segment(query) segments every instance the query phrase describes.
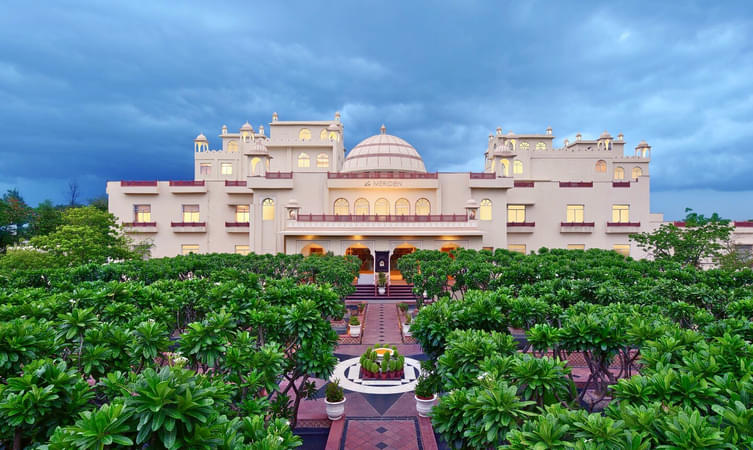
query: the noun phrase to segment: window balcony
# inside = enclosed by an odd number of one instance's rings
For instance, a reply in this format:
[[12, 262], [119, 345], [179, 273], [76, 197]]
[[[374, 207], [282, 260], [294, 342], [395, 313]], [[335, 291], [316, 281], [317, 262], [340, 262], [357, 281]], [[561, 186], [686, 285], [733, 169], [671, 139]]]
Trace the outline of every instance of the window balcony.
[[514, 187], [519, 188], [533, 188], [535, 187], [535, 183], [536, 182], [532, 181], [514, 180]]
[[154, 195], [159, 194], [158, 181], [133, 181], [121, 180], [120, 184], [121, 188], [125, 194], [138, 195]]
[[263, 176], [247, 176], [247, 187], [251, 189], [292, 189], [294, 184], [294, 177], [293, 172], [268, 172]]
[[629, 188], [631, 185], [630, 181], [613, 181], [612, 183], [612, 187], [617, 188]]
[[171, 225], [173, 232], [180, 233], [201, 233], [206, 232], [206, 222], [171, 222]]
[[593, 186], [593, 182], [566, 182], [560, 181], [559, 183], [559, 187], [562, 188], [592, 188]]
[[593, 233], [595, 226], [595, 222], [561, 222], [560, 233]]
[[204, 180], [192, 181], [179, 181], [173, 180], [169, 182], [170, 192], [174, 194], [185, 194], [206, 193], [207, 189]]
[[507, 222], [507, 233], [533, 233], [535, 226], [535, 222]]
[[612, 234], [629, 234], [636, 233], [640, 232], [640, 222], [607, 222], [606, 232]]
[[393, 235], [397, 232], [413, 235], [429, 236], [444, 235], [483, 235], [482, 231], [478, 226], [478, 221], [470, 218], [465, 214], [413, 215], [340, 215], [318, 214], [299, 214], [294, 218], [288, 219], [285, 234], [290, 235], [358, 235], [362, 234], [377, 235]]
[[505, 189], [513, 187], [513, 179], [510, 177], [499, 177], [496, 173], [476, 172], [470, 172], [469, 175], [471, 188], [503, 188]]
[[735, 226], [734, 233], [745, 233], [743, 234], [753, 233], [753, 221], [734, 221], [733, 224]]
[[231, 194], [249, 194], [252, 192], [247, 186], [247, 181], [243, 180], [225, 180], [225, 189], [226, 193]]
[[250, 229], [250, 222], [227, 222], [226, 220], [225, 225], [226, 231], [232, 233], [248, 233]]
[[121, 224], [125, 233], [155, 233], [158, 231], [156, 222], [125, 222]]

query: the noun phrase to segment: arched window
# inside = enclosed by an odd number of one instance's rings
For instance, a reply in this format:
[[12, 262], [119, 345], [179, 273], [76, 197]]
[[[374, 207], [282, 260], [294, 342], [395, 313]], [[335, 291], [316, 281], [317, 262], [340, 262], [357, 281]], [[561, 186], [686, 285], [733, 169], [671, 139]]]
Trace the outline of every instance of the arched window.
[[523, 174], [523, 165], [521, 161], [519, 160], [514, 160], [513, 165], [513, 173], [514, 175], [518, 175]]
[[399, 198], [395, 203], [395, 215], [410, 215], [410, 205], [409, 201], [405, 198]]
[[641, 168], [636, 166], [632, 170], [632, 178], [638, 178], [642, 176], [642, 170]]
[[349, 203], [346, 199], [342, 198], [338, 198], [334, 203], [334, 215], [350, 215]]
[[309, 168], [310, 166], [310, 157], [305, 153], [301, 153], [298, 157], [298, 168]]
[[480, 220], [487, 221], [492, 220], [492, 203], [490, 199], [483, 199], [480, 203]]
[[322, 129], [320, 133], [320, 140], [327, 140], [328, 133], [326, 129]]
[[615, 167], [614, 172], [614, 179], [619, 180], [623, 180], [625, 175], [624, 169], [622, 167], [618, 166], [619, 167]]
[[547, 146], [546, 145], [544, 142], [538, 142], [536, 145], [536, 150], [546, 150]]
[[509, 176], [509, 161], [506, 159], [501, 159], [502, 170], [503, 172], [503, 176]]
[[426, 216], [430, 215], [431, 211], [430, 202], [425, 198], [419, 198], [415, 204], [415, 214], [421, 216]]
[[355, 201], [354, 208], [354, 215], [369, 215], [369, 203], [367, 199], [363, 198], [359, 198]]
[[227, 150], [229, 152], [237, 152], [238, 150], [238, 145], [237, 141], [230, 141], [229, 143], [228, 141]]
[[374, 208], [375, 215], [389, 215], [390, 209], [388, 200], [385, 198], [380, 198], [376, 200], [375, 205], [375, 210]]
[[299, 140], [303, 141], [310, 140], [311, 138], [311, 134], [310, 130], [306, 128], [302, 128], [299, 132]]
[[519, 149], [524, 150], [529, 150], [530, 148], [530, 144], [527, 142], [523, 142], [519, 144]]
[[329, 139], [332, 141], [339, 141], [339, 134], [336, 132], [332, 131], [330, 132], [329, 133]]
[[317, 157], [317, 167], [320, 168], [328, 168], [329, 166], [329, 160], [328, 155], [324, 153], [320, 153]]
[[274, 200], [270, 198], [265, 198], [262, 203], [262, 221], [269, 221], [274, 220], [275, 212]]
[[257, 171], [257, 167], [261, 161], [259, 157], [254, 157], [251, 161], [251, 175], [253, 176], [260, 175]]
[[605, 173], [607, 168], [607, 166], [606, 161], [602, 160], [600, 160], [596, 162], [595, 169], [596, 172]]

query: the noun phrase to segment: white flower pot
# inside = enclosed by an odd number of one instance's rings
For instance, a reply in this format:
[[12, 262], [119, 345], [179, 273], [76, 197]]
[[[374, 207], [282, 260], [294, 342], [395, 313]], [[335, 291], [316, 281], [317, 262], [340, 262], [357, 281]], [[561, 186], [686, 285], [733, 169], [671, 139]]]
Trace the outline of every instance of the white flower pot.
[[325, 399], [326, 411], [327, 415], [330, 420], [338, 420], [342, 418], [344, 414], [344, 411], [346, 399], [344, 397], [342, 401], [338, 402], [331, 403]]
[[403, 324], [402, 328], [403, 336], [408, 337], [412, 336], [411, 335], [410, 329], [410, 325], [408, 324]]
[[432, 399], [427, 399], [429, 400], [420, 399], [414, 395], [416, 402], [416, 407], [419, 417], [430, 417], [431, 412], [434, 405], [436, 404], [438, 397], [435, 393]]
[[386, 292], [386, 288], [384, 287], [378, 287], [378, 291], [379, 295], [385, 295]]
[[349, 325], [349, 332], [350, 336], [355, 337], [356, 337], [360, 336], [361, 332], [361, 326], [360, 324], [358, 325]]

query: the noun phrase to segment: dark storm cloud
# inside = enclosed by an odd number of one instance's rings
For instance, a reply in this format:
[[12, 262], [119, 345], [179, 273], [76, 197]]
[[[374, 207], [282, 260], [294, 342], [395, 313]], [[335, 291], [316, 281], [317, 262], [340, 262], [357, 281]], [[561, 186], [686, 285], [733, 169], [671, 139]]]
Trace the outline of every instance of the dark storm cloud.
[[642, 2], [529, 2], [346, 2], [319, 4], [304, 2], [249, 3], [163, 2], [16, 2], [5, 6], [0, 21], [0, 189], [16, 186], [34, 203], [48, 197], [60, 202], [68, 180], [77, 179], [88, 196], [102, 194], [106, 179], [163, 179], [192, 177], [192, 137], [203, 131], [215, 146], [221, 124], [237, 129], [246, 119], [256, 126], [267, 123], [276, 110], [282, 119], [330, 119], [337, 110], [342, 111], [348, 149], [386, 123], [389, 131], [415, 144], [431, 170], [480, 170], [487, 136], [498, 126], [517, 132], [541, 132], [551, 124], [559, 143], [581, 131], [587, 138], [607, 129], [613, 134], [624, 133], [630, 150], [643, 138], [653, 146], [652, 189], [664, 193], [652, 209], [679, 202], [693, 207], [693, 199], [682, 190], [753, 192], [750, 174], [753, 169], [753, 12], [749, 2]]

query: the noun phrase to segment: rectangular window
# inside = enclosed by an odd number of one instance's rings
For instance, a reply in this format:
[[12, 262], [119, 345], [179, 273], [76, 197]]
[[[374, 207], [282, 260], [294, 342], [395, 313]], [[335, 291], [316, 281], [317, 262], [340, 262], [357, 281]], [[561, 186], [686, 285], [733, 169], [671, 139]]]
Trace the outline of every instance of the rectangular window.
[[200, 163], [200, 175], [211, 175], [211, 163]]
[[199, 245], [197, 244], [182, 244], [181, 247], [181, 254], [183, 255], [187, 255], [191, 253], [198, 253], [199, 249]]
[[526, 253], [526, 245], [524, 244], [509, 244], [508, 246], [508, 250], [514, 252], [516, 252], [524, 254]]
[[183, 205], [182, 208], [183, 218], [183, 222], [192, 223], [200, 221], [199, 209], [199, 205]]
[[630, 256], [630, 245], [628, 244], [616, 244], [613, 246], [613, 250], [620, 254], [624, 256]]
[[236, 222], [242, 223], [246, 223], [250, 222], [249, 217], [249, 212], [250, 210], [248, 205], [236, 205], [236, 214], [235, 218]]
[[520, 223], [525, 222], [526, 205], [508, 205], [507, 207], [508, 213], [508, 217], [507, 221], [511, 223]]
[[232, 163], [227, 163], [223, 162], [222, 164], [221, 162], [221, 174], [224, 175], [232, 175], [233, 171]]
[[135, 223], [147, 223], [151, 222], [151, 209], [150, 205], [134, 205], [135, 217]]
[[617, 223], [625, 223], [629, 222], [629, 205], [612, 205], [612, 222]]
[[494, 251], [494, 248], [489, 246], [486, 246], [482, 247], [482, 250]]
[[568, 250], [585, 250], [585, 244], [568, 244], [567, 247]]
[[235, 252], [236, 254], [247, 255], [250, 253], [250, 249], [248, 245], [235, 245]]
[[584, 205], [567, 205], [566, 222], [571, 223], [580, 223], [584, 222]]

